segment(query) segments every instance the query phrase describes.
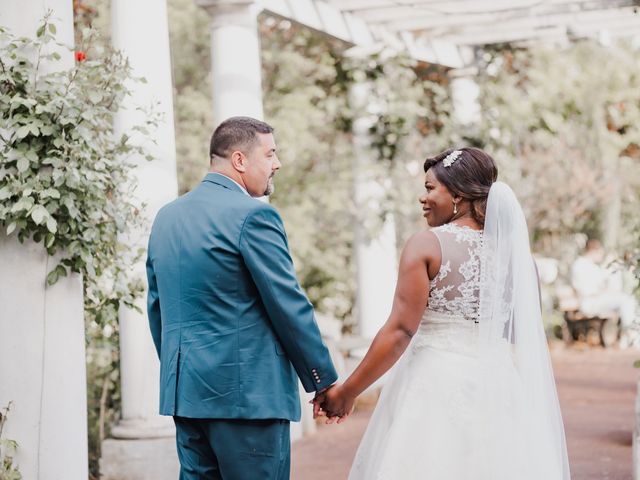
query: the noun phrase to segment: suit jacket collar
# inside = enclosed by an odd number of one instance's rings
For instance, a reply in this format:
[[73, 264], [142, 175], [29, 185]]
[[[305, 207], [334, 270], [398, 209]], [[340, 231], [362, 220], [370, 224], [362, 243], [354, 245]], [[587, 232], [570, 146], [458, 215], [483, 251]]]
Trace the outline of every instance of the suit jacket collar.
[[222, 174], [210, 172], [204, 178], [203, 182], [208, 182], [216, 184], [228, 189], [242, 193], [249, 196], [247, 192], [239, 185], [234, 181], [228, 177]]

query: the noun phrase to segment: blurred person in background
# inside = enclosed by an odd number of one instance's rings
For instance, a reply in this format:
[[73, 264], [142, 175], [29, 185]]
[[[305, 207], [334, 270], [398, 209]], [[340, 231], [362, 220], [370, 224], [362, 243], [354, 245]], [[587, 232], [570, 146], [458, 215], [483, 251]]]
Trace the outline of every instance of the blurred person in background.
[[[580, 309], [586, 316], [607, 316], [614, 312], [619, 316], [623, 330], [628, 330], [630, 326], [637, 323], [637, 302], [634, 296], [625, 292], [622, 279], [622, 272], [612, 267], [613, 259], [607, 259], [605, 251], [600, 241], [596, 239], [588, 239], [584, 252], [575, 260], [571, 269], [571, 283], [578, 296]], [[624, 335], [622, 341], [623, 346], [627, 342]]]

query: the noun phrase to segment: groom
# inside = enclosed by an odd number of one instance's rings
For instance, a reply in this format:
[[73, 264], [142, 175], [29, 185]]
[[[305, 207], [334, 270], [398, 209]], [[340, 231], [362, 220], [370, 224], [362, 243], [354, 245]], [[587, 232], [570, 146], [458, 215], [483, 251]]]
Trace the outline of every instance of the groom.
[[148, 313], [151, 331], [160, 360], [160, 414], [174, 416], [181, 469], [180, 479], [277, 480], [289, 478], [290, 453], [289, 422], [301, 419], [297, 377], [307, 392], [322, 392], [336, 381], [337, 375], [314, 318], [313, 309], [297, 282], [282, 221], [275, 208], [257, 198], [273, 193], [273, 177], [281, 165], [277, 156], [272, 126], [249, 117], [232, 117], [220, 124], [213, 134], [210, 146], [211, 169], [201, 184], [193, 190], [162, 208], [155, 219], [149, 241], [147, 265], [148, 285]]

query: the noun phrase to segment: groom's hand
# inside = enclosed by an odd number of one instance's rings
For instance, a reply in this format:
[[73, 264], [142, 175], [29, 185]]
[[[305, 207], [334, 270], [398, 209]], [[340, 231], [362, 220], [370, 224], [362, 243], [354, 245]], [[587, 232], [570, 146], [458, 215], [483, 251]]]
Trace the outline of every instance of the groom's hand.
[[316, 392], [315, 397], [309, 403], [313, 403], [313, 418], [315, 419], [320, 416], [326, 416], [326, 412], [324, 412], [321, 405], [325, 400], [326, 392], [333, 388], [335, 384]]

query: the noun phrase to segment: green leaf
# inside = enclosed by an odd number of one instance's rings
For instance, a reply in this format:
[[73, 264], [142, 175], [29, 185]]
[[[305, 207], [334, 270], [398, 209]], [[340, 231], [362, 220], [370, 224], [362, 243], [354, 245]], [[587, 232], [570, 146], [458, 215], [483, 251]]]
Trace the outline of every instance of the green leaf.
[[59, 276], [64, 277], [66, 277], [68, 273], [67, 268], [63, 265], [59, 264], [56, 268], [58, 271]]
[[20, 173], [23, 173], [29, 168], [30, 164], [29, 160], [25, 157], [23, 156], [18, 160], [17, 164], [17, 168]]
[[46, 135], [47, 136], [51, 135], [54, 131], [54, 129], [52, 126], [48, 125], [45, 125], [40, 128], [40, 130], [42, 135]]
[[640, 360], [636, 360], [635, 362], [634, 360], [633, 367], [636, 368], [640, 368]]
[[24, 155], [30, 162], [34, 162], [34, 163], [38, 161], [38, 154], [33, 150], [28, 150]]
[[49, 216], [47, 219], [46, 224], [48, 230], [52, 233], [56, 233], [57, 229], [57, 222], [53, 217]]
[[30, 132], [30, 127], [29, 125], [25, 125], [21, 127], [16, 131], [16, 135], [17, 139], [22, 139], [27, 136]]
[[56, 35], [57, 31], [56, 26], [52, 23], [51, 23], [48, 25], [49, 31], [52, 35]]
[[46, 193], [50, 198], [59, 199], [61, 198], [60, 192], [58, 190], [51, 188], [52, 189], [47, 189], [42, 193]]
[[57, 269], [53, 269], [47, 276], [47, 280], [46, 278], [47, 285], [51, 286], [52, 285], [56, 283], [58, 279], [58, 274]]
[[8, 226], [6, 231], [6, 235], [11, 235], [11, 234], [15, 229], [17, 225], [15, 221], [12, 221]]
[[36, 32], [36, 34], [37, 38], [41, 38], [44, 34], [45, 30], [45, 26], [44, 24], [38, 28]]
[[43, 223], [47, 219], [51, 216], [44, 206], [40, 205], [36, 205], [31, 212], [31, 217], [36, 224], [39, 225]]
[[61, 277], [66, 277], [68, 274], [67, 269], [63, 264], [59, 264], [47, 275], [47, 285], [53, 285]]
[[46, 238], [45, 242], [46, 248], [49, 248], [54, 244], [55, 240], [55, 235], [51, 233], [46, 234]]
[[95, 90], [91, 90], [88, 95], [91, 102], [95, 104], [99, 103], [103, 98], [103, 94], [99, 91]]

